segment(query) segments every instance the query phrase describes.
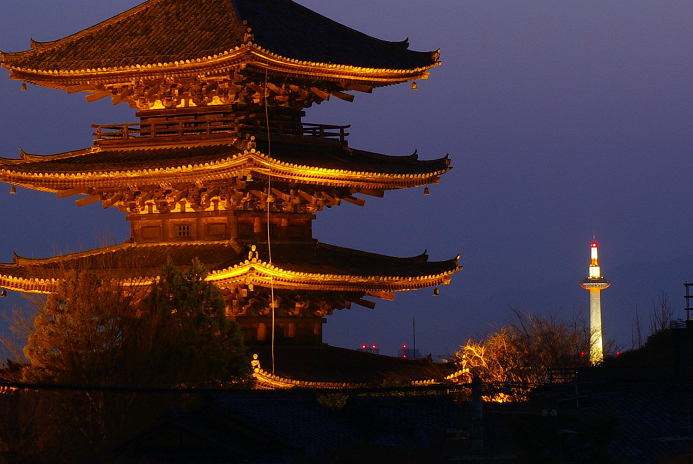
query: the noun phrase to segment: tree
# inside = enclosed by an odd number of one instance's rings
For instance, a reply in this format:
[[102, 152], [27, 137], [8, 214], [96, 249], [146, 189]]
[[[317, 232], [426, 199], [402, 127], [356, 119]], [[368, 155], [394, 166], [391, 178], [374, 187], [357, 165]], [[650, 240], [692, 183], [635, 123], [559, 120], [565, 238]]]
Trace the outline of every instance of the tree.
[[463, 371], [462, 381], [470, 383], [473, 376], [478, 375], [484, 383], [497, 387], [498, 391], [492, 398], [497, 401], [508, 401], [524, 399], [526, 392], [533, 387], [548, 380], [552, 369], [559, 368], [569, 368], [589, 365], [589, 355], [590, 332], [588, 324], [578, 314], [568, 321], [562, 321], [554, 316], [540, 316], [513, 310], [515, 318], [497, 331], [489, 334], [480, 340], [470, 339], [456, 354], [456, 361]]
[[147, 293], [123, 286], [122, 282], [101, 278], [90, 272], [71, 272], [57, 292], [49, 296], [34, 320], [34, 332], [30, 334], [24, 352], [30, 363], [29, 375], [40, 380], [94, 386], [165, 387], [183, 386], [192, 387], [225, 385], [250, 373], [250, 367], [239, 327], [226, 317], [224, 303], [219, 290], [205, 279], [206, 272], [199, 262], [195, 262], [184, 274], [170, 263], [163, 269], [160, 278]]
[[669, 297], [667, 293], [663, 291], [660, 296], [658, 302], [652, 301], [652, 313], [650, 317], [650, 335], [669, 329], [674, 319], [674, 311]]
[[[224, 303], [219, 290], [205, 279], [206, 272], [198, 261], [183, 273], [170, 263], [162, 270], [160, 279], [150, 287], [126, 286], [120, 279], [110, 279], [94, 272], [68, 271], [57, 292], [47, 297], [36, 309], [33, 327], [15, 316], [15, 330], [31, 328], [24, 351], [28, 365], [21, 370], [21, 381], [67, 387], [67, 390], [42, 391], [20, 390], [14, 406], [14, 423], [0, 434], [0, 449], [4, 444], [17, 462], [77, 462], [92, 459], [157, 418], [166, 407], [184, 405], [189, 399], [180, 395], [168, 396], [161, 392], [141, 392], [141, 388], [216, 387], [237, 385], [250, 377], [251, 369], [239, 327], [226, 317]], [[21, 440], [14, 440], [15, 430], [22, 430]], [[69, 387], [88, 387], [70, 391]]]

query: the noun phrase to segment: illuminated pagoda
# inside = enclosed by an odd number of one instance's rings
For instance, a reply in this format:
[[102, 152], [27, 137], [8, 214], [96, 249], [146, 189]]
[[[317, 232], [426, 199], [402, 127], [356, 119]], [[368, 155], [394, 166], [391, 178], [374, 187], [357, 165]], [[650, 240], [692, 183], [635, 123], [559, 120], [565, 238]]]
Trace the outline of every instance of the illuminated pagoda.
[[118, 272], [143, 285], [153, 280], [167, 259], [182, 268], [197, 258], [209, 269], [209, 278], [223, 291], [229, 317], [240, 324], [248, 344], [269, 342], [273, 320], [276, 341], [291, 344], [320, 344], [326, 315], [354, 304], [373, 307], [370, 297], [392, 300], [394, 292], [444, 285], [459, 268], [458, 258], [429, 262], [426, 254], [402, 259], [320, 243], [311, 236], [316, 213], [345, 201], [363, 206], [363, 196], [382, 197], [385, 191], [434, 184], [449, 168], [449, 159], [419, 160], [417, 155], [393, 156], [350, 148], [347, 141], [348, 127], [304, 123], [305, 108], [332, 98], [351, 101], [355, 92], [371, 93], [373, 88], [427, 78], [429, 70], [439, 64], [438, 53], [409, 51], [407, 42], [387, 42], [359, 33], [288, 0], [150, 0], [119, 15], [61, 40], [31, 43], [31, 50], [2, 54], [2, 63], [13, 80], [73, 92], [87, 92], [87, 101], [110, 98], [114, 104], [122, 102], [137, 110], [138, 123], [93, 126], [95, 141], [89, 148], [53, 155], [21, 154], [20, 159], [0, 159], [0, 180], [15, 186], [56, 193], [58, 197], [78, 196], [78, 207], [97, 202], [127, 214], [132, 236], [125, 244], [46, 259], [15, 258], [13, 263], [0, 265], [0, 288], [41, 294], [54, 291], [63, 269], [89, 268], [99, 272]]

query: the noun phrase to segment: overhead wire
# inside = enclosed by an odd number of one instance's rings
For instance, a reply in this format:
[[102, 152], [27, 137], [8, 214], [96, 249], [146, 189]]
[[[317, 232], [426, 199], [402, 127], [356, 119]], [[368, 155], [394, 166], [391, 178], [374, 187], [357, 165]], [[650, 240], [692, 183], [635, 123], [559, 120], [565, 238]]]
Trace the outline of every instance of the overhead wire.
[[[268, 183], [266, 201], [266, 222], [267, 236], [268, 258], [269, 264], [272, 265], [271, 236], [270, 210], [271, 204], [270, 200], [272, 192], [271, 182], [272, 180], [271, 172], [268, 171]], [[275, 303], [273, 278], [270, 275], [270, 289], [271, 297], [270, 301], [271, 317], [271, 347], [272, 375], [275, 371]], [[268, 67], [265, 67], [264, 101], [267, 135], [267, 156], [271, 158], [271, 146], [270, 127], [268, 109]]]

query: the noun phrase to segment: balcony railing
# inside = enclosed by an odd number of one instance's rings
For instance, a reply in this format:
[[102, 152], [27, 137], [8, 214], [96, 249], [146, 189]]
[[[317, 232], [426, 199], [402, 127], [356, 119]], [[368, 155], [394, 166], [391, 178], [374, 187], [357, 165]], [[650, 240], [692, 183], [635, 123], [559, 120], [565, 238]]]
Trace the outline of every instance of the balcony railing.
[[[95, 140], [95, 145], [110, 144], [141, 143], [157, 143], [165, 138], [169, 141], [176, 139], [187, 140], [193, 138], [217, 138], [250, 134], [263, 139], [267, 137], [268, 130], [265, 120], [255, 119], [239, 120], [235, 118], [217, 118], [215, 119], [194, 119], [102, 125], [93, 125]], [[304, 138], [312, 140], [331, 140], [345, 145], [350, 125], [342, 126], [270, 120], [269, 135], [281, 138]]]

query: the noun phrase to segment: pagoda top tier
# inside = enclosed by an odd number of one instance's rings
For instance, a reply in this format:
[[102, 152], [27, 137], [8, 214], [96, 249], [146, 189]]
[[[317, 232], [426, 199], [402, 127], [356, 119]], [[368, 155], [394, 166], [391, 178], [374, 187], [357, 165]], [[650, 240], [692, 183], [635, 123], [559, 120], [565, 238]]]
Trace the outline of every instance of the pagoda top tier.
[[[309, 92], [312, 86], [321, 97], [345, 90], [369, 91], [374, 87], [427, 78], [427, 71], [439, 64], [439, 52], [420, 52], [409, 50], [407, 41], [389, 42], [374, 38], [333, 21], [289, 0], [148, 0], [140, 5], [92, 27], [52, 42], [31, 42], [31, 50], [15, 53], [1, 53], [2, 66], [11, 71], [11, 78], [47, 87], [96, 93], [97, 97], [114, 96], [142, 109], [152, 108], [141, 103], [132, 104], [143, 95], [157, 93], [154, 82], [181, 83], [180, 92], [190, 92], [190, 98], [198, 97], [195, 104], [226, 104], [224, 97], [212, 93], [222, 84], [242, 85], [249, 76], [261, 76], [269, 83], [264, 92], [289, 92], [289, 83]], [[204, 95], [211, 97], [205, 102]]]

